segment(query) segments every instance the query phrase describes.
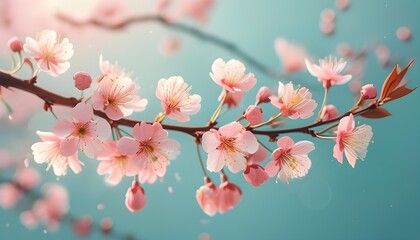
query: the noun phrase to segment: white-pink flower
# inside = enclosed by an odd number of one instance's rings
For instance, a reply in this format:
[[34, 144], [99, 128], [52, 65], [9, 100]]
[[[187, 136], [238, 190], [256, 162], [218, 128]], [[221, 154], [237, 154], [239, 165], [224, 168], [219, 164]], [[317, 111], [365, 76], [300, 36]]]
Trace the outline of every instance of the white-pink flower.
[[119, 151], [117, 147], [117, 142], [113, 141], [108, 141], [103, 144], [103, 148], [97, 155], [96, 159], [100, 161], [97, 170], [98, 174], [102, 175], [104, 174], [108, 174], [106, 181], [113, 185], [117, 185], [121, 180], [123, 176], [135, 176], [140, 170], [140, 162], [134, 159], [133, 155], [124, 154]]
[[92, 105], [95, 110], [100, 110], [104, 111], [109, 118], [113, 120], [118, 120], [133, 113], [133, 111], [143, 111], [147, 104], [147, 99], [141, 99], [140, 96], [136, 95], [139, 88], [130, 78], [126, 77], [120, 77], [104, 76], [102, 80], [101, 80], [92, 96]]
[[224, 167], [225, 163], [231, 172], [236, 173], [246, 168], [247, 164], [245, 156], [256, 152], [259, 145], [255, 136], [251, 132], [246, 130], [241, 124], [236, 121], [223, 126], [218, 130], [212, 129], [203, 134], [202, 141], [203, 149], [208, 153], [207, 164], [207, 169], [212, 172], [218, 172]]
[[292, 81], [285, 85], [279, 81], [278, 97], [273, 96], [269, 97], [272, 104], [276, 107], [280, 109], [282, 116], [292, 118], [290, 119], [295, 119], [299, 118], [304, 119], [311, 117], [315, 108], [316, 108], [317, 104], [312, 98], [312, 95], [307, 88], [301, 87], [295, 90]]
[[40, 164], [44, 163], [48, 163], [47, 169], [48, 171], [52, 165], [55, 175], [60, 176], [66, 175], [68, 166], [76, 174], [81, 171], [81, 163], [78, 158], [78, 153], [76, 151], [68, 156], [64, 156], [60, 154], [61, 144], [61, 139], [56, 136], [52, 133], [48, 132], [43, 132], [37, 131], [38, 136], [41, 138], [42, 142], [38, 142], [33, 144], [31, 148], [32, 149], [35, 162]]
[[25, 53], [31, 58], [35, 59], [40, 70], [47, 72], [51, 75], [55, 77], [67, 71], [71, 64], [67, 61], [73, 56], [73, 45], [69, 42], [68, 38], [64, 38], [61, 42], [57, 37], [57, 32], [50, 30], [42, 30], [37, 36], [36, 40], [27, 36], [26, 42], [23, 46]]
[[101, 118], [94, 121], [92, 120], [93, 116], [93, 110], [91, 106], [83, 102], [79, 102], [71, 111], [71, 120], [65, 119], [60, 119], [53, 125], [53, 133], [62, 140], [59, 153], [64, 156], [71, 156], [79, 149], [85, 153], [89, 157], [94, 158], [102, 146], [102, 144], [111, 134], [111, 128], [107, 121]]
[[306, 175], [308, 171], [311, 166], [311, 162], [308, 156], [309, 153], [315, 149], [314, 144], [308, 141], [300, 141], [295, 143], [290, 137], [286, 136], [279, 139], [277, 142], [278, 149], [277, 147], [272, 154], [272, 160], [266, 165], [265, 169], [269, 177], [274, 177], [277, 173], [277, 178], [281, 180], [282, 182], [287, 183], [293, 178], [302, 177]]
[[200, 110], [201, 106], [201, 97], [196, 94], [190, 95], [191, 86], [184, 82], [183, 78], [178, 76], [173, 76], [168, 79], [160, 79], [157, 86], [156, 91], [156, 96], [161, 102], [164, 114], [170, 118], [181, 122], [185, 122], [190, 120], [189, 115], [195, 114]]
[[368, 145], [372, 138], [373, 134], [371, 126], [363, 124], [363, 125], [355, 127], [354, 115], [350, 114], [350, 115], [341, 119], [338, 126], [337, 132], [336, 143], [333, 151], [333, 155], [341, 164], [343, 160], [343, 151], [350, 165], [354, 168], [356, 163], [356, 160], [359, 159], [363, 160], [367, 153], [367, 149]]
[[149, 124], [145, 122], [141, 122], [140, 124], [136, 124], [133, 128], [133, 134], [134, 138], [126, 137], [121, 138], [118, 142], [118, 151], [125, 154], [134, 154], [135, 159], [140, 162], [140, 168], [153, 166], [156, 174], [160, 177], [164, 176], [166, 172], [166, 167], [171, 159], [175, 159], [179, 154], [180, 143], [172, 139], [167, 139], [168, 135], [167, 131], [163, 129], [160, 123]]
[[346, 66], [347, 62], [342, 59], [338, 59], [329, 55], [328, 57], [319, 60], [319, 65], [313, 64], [308, 61], [310, 60], [305, 59], [306, 66], [310, 74], [318, 79], [318, 81], [323, 83], [324, 88], [328, 88], [333, 85], [340, 84], [346, 84], [353, 76], [349, 74], [345, 75], [341, 75], [341, 73]]
[[251, 89], [256, 83], [256, 79], [253, 73], [249, 73], [245, 75], [245, 66], [240, 61], [233, 59], [225, 63], [222, 59], [218, 58], [214, 62], [212, 66], [212, 71], [209, 76], [213, 79], [213, 81], [227, 91], [232, 93], [241, 91], [245, 92]]

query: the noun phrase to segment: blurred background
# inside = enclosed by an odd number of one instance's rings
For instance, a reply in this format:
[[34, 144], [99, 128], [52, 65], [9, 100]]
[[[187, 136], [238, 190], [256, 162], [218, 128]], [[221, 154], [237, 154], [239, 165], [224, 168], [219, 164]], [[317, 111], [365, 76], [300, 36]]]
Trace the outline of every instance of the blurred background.
[[[232, 121], [254, 102], [257, 90], [264, 85], [276, 90], [279, 80], [283, 82], [293, 81], [309, 88], [318, 102], [322, 102], [323, 88], [299, 63], [305, 56], [314, 61], [331, 54], [349, 60], [348, 71], [355, 76], [350, 84], [332, 87], [328, 102], [334, 104], [343, 114], [354, 104], [355, 94], [364, 83], [373, 83], [378, 89], [395, 64], [405, 65], [420, 55], [419, 20], [420, 3], [410, 0], [359, 0], [337, 1], [331, 0], [303, 1], [281, 0], [276, 1], [226, 0], [174, 0], [158, 7], [166, 1], [139, 0], [93, 0], [89, 1], [41, 0], [0, 0], [0, 69], [10, 69], [10, 53], [6, 43], [10, 37], [17, 36], [23, 39], [45, 29], [53, 29], [70, 39], [75, 51], [69, 71], [56, 78], [40, 72], [37, 85], [66, 96], [80, 97], [80, 92], [74, 88], [72, 77], [75, 72], [83, 70], [96, 77], [100, 74], [99, 55], [122, 66], [141, 87], [140, 95], [150, 101], [146, 111], [134, 114], [130, 118], [152, 121], [161, 108], [154, 94], [158, 79], [180, 74], [192, 87], [192, 92], [202, 96], [202, 110], [188, 122], [180, 125], [205, 125], [218, 104], [217, 98], [222, 90], [210, 78], [211, 65], [216, 58], [241, 60], [258, 79], [257, 86], [246, 94], [240, 105], [222, 113], [220, 123]], [[144, 185], [148, 202], [142, 212], [130, 213], [124, 205], [125, 193], [131, 182], [131, 178], [124, 179], [117, 187], [108, 186], [96, 172], [98, 162], [79, 154], [86, 166], [78, 176], [70, 171], [63, 177], [56, 177], [52, 171], [45, 171], [45, 165], [38, 165], [32, 160], [30, 146], [39, 140], [35, 131], [50, 131], [55, 119], [51, 114], [42, 111], [43, 103], [24, 96], [17, 97], [10, 93], [8, 100], [15, 110], [11, 121], [4, 105], [0, 106], [0, 147], [4, 161], [5, 152], [20, 162], [27, 158], [30, 166], [38, 169], [44, 182], [60, 183], [68, 190], [70, 214], [78, 217], [91, 215], [96, 225], [104, 218], [112, 218], [114, 235], [121, 239], [128, 235], [141, 239], [390, 239], [420, 239], [420, 163], [417, 151], [420, 146], [419, 107], [420, 94], [418, 89], [408, 96], [385, 106], [393, 116], [377, 120], [357, 118], [358, 122], [372, 125], [374, 134], [365, 161], [358, 161], [354, 169], [346, 162], [339, 164], [332, 156], [333, 141], [313, 139], [309, 136], [298, 134], [291, 135], [295, 141], [308, 140], [315, 142], [316, 150], [311, 153], [312, 167], [304, 178], [291, 181], [288, 185], [271, 179], [258, 188], [251, 187], [240, 174], [228, 174], [230, 180], [242, 188], [243, 196], [239, 205], [225, 214], [208, 217], [199, 207], [195, 198], [196, 190], [204, 183], [192, 137], [172, 131], [169, 136], [181, 142], [181, 155], [171, 163], [165, 177], [152, 185]], [[31, 230], [22, 225], [19, 217], [24, 208], [19, 206], [8, 210], [0, 208], [0, 239], [77, 239], [69, 221], [63, 222], [57, 230], [53, 231], [41, 225]], [[112, 29], [86, 23], [93, 19], [107, 26], [119, 26], [130, 17], [159, 14], [172, 21], [173, 25], [166, 25], [156, 21], [136, 22]], [[420, 75], [420, 64], [416, 61], [405, 77], [410, 81], [409, 87], [417, 87]], [[235, 45], [234, 51], [206, 37], [202, 38], [186, 29], [195, 29]], [[82, 239], [107, 239], [96, 226], [91, 234]], [[311, 123], [312, 119], [286, 122], [285, 128]], [[263, 107], [266, 118], [275, 113], [275, 109], [267, 105]], [[1, 178], [6, 179], [13, 174], [5, 168], [0, 171]], [[241, 52], [245, 53], [264, 66], [247, 61]], [[19, 76], [28, 77], [29, 69], [23, 69]], [[211, 174], [213, 181], [219, 183], [218, 174]], [[69, 23], [68, 19], [87, 24], [77, 25]], [[294, 57], [301, 60], [294, 64], [289, 61]], [[168, 119], [165, 123], [180, 124]], [[65, 111], [57, 109], [57, 115]]]

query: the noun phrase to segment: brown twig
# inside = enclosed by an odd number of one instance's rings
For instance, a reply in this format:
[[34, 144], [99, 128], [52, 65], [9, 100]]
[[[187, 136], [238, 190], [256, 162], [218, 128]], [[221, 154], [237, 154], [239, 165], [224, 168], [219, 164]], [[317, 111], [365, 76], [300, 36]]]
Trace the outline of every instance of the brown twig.
[[[81, 101], [73, 97], [68, 98], [51, 92], [44, 89], [3, 71], [0, 71], [0, 86], [8, 88], [12, 87], [35, 95], [51, 105], [58, 105], [70, 107], [76, 106]], [[316, 137], [315, 131], [312, 129], [320, 126], [339, 121], [342, 118], [350, 114], [352, 112], [346, 112], [346, 113], [334, 119], [327, 121], [321, 121], [308, 125], [296, 128], [277, 130], [256, 130], [251, 128], [247, 129], [257, 135], [264, 135], [270, 137], [270, 139], [274, 139], [281, 134], [290, 133], [301, 133], [308, 134], [314, 137]], [[208, 124], [204, 126], [190, 126], [192, 127], [174, 125], [162, 124], [162, 127], [167, 130], [182, 132], [190, 135], [194, 137], [200, 137], [205, 132], [215, 127], [216, 123], [212, 124]], [[95, 115], [108, 121], [113, 126], [123, 125], [122, 126], [134, 127], [139, 121], [131, 119], [123, 118], [119, 120], [111, 120], [103, 111], [94, 110]], [[365, 108], [354, 112], [352, 114], [356, 116], [378, 107], [376, 103]]]

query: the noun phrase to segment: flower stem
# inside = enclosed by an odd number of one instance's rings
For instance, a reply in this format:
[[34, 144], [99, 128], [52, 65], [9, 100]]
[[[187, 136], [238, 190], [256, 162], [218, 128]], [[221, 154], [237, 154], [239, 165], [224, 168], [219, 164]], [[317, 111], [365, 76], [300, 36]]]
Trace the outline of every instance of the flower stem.
[[326, 132], [331, 129], [332, 129], [338, 125], [338, 123], [334, 123], [336, 124], [333, 124], [315, 133], [318, 135], [320, 135]]
[[252, 125], [249, 127], [253, 129], [269, 124], [273, 122], [283, 114], [280, 111], [278, 114], [271, 117], [266, 121], [262, 123], [258, 124]]
[[322, 117], [323, 113], [323, 110], [326, 104], [328, 95], [328, 89], [330, 88], [325, 88], [323, 101], [317, 117], [316, 122], [317, 122], [321, 120], [323, 116]]
[[209, 122], [209, 125], [213, 124], [217, 119], [219, 115], [226, 100], [227, 96], [228, 93], [225, 90], [224, 93], [219, 105], [212, 116]]
[[200, 143], [196, 143], [196, 148], [199, 161], [202, 171], [205, 177], [209, 177], [207, 175], [207, 173], [204, 166], [203, 161], [201, 157], [200, 151], [199, 147]]

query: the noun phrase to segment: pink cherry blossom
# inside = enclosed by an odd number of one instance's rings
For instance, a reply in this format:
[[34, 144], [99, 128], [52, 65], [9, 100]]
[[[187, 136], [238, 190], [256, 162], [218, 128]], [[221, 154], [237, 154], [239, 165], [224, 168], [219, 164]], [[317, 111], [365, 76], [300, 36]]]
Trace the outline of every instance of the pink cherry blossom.
[[247, 166], [244, 172], [243, 171], [243, 175], [246, 181], [250, 183], [252, 186], [257, 187], [263, 183], [268, 180], [268, 176], [263, 167], [258, 164], [262, 162], [266, 159], [267, 155], [267, 152], [264, 147], [263, 148], [260, 144], [258, 149], [255, 153], [251, 154], [247, 157]]
[[0, 184], [0, 206], [6, 209], [10, 209], [14, 207], [20, 200], [24, 194], [23, 193], [19, 187], [12, 183], [7, 182], [5, 183]]
[[143, 184], [144, 183], [152, 184], [155, 183], [158, 178], [158, 176], [156, 173], [154, 166], [151, 164], [147, 164], [139, 171], [138, 176], [139, 174], [139, 182]]
[[100, 110], [104, 111], [109, 118], [113, 120], [118, 120], [123, 117], [131, 115], [135, 111], [143, 111], [147, 104], [147, 99], [142, 99], [137, 95], [136, 95], [139, 88], [130, 78], [126, 77], [120, 77], [116, 78], [107, 76], [104, 76], [92, 96], [92, 105], [95, 110]]
[[170, 160], [175, 159], [179, 154], [180, 143], [172, 139], [167, 139], [168, 135], [167, 131], [163, 129], [160, 123], [149, 124], [145, 122], [141, 122], [140, 124], [136, 124], [133, 129], [133, 134], [134, 138], [126, 137], [121, 138], [118, 143], [118, 148], [119, 152], [127, 154], [135, 154], [134, 159], [140, 163], [140, 168], [152, 166], [158, 176], [163, 177], [166, 172], [166, 168]]
[[270, 98], [273, 95], [271, 89], [265, 86], [264, 86], [260, 88], [256, 95], [256, 102], [255, 104], [257, 105], [261, 103], [266, 103], [270, 102], [269, 96]]
[[26, 42], [23, 46], [25, 53], [31, 58], [35, 59], [40, 70], [47, 72], [51, 75], [55, 77], [67, 71], [71, 64], [67, 61], [73, 56], [73, 45], [69, 42], [68, 38], [65, 38], [61, 41], [57, 39], [57, 32], [50, 30], [44, 30], [38, 34], [36, 40], [27, 36]]
[[246, 160], [245, 156], [256, 152], [259, 145], [255, 136], [251, 132], [246, 130], [241, 124], [235, 121], [224, 126], [222, 126], [219, 130], [213, 129], [204, 133], [202, 139], [203, 148], [208, 153], [207, 164], [207, 169], [212, 172], [218, 172], [224, 167], [225, 163], [231, 172], [236, 173], [246, 168]]
[[14, 37], [10, 39], [7, 44], [9, 48], [12, 52], [19, 52], [23, 50], [23, 44], [22, 39], [21, 41], [18, 37]]
[[305, 59], [308, 55], [304, 47], [296, 44], [290, 43], [284, 38], [277, 38], [275, 41], [275, 49], [277, 54], [280, 59], [282, 64], [283, 72], [288, 73], [292, 73], [300, 71], [305, 68]]
[[131, 212], [135, 212], [140, 210], [143, 209], [146, 204], [146, 198], [144, 193], [144, 189], [139, 185], [137, 181], [133, 181], [131, 187], [127, 190], [125, 202], [127, 209], [131, 211]]
[[250, 105], [243, 114], [243, 115], [248, 121], [252, 125], [261, 123], [263, 119], [263, 112], [261, 108], [257, 106], [251, 105]]
[[66, 190], [60, 185], [50, 185], [44, 190], [45, 194], [43, 198], [36, 200], [33, 206], [31, 211], [34, 216], [33, 217], [47, 226], [51, 230], [56, 230], [65, 214], [67, 213], [69, 208], [68, 203], [68, 195]]
[[189, 121], [190, 119], [189, 115], [195, 114], [200, 110], [201, 106], [201, 97], [196, 94], [190, 95], [191, 86], [184, 82], [183, 78], [178, 76], [173, 76], [168, 79], [160, 79], [157, 86], [156, 91], [156, 96], [161, 102], [164, 114], [168, 116], [169, 118], [183, 122]]
[[68, 166], [76, 174], [81, 171], [81, 163], [78, 158], [77, 150], [68, 156], [64, 156], [60, 153], [61, 145], [62, 140], [56, 136], [52, 133], [48, 132], [43, 132], [37, 131], [38, 136], [41, 138], [42, 142], [38, 142], [33, 144], [31, 148], [32, 149], [35, 162], [40, 164], [44, 163], [48, 163], [47, 169], [48, 171], [52, 165], [54, 172], [54, 174], [58, 176], [62, 176], [66, 175]]
[[97, 171], [99, 175], [109, 174], [105, 181], [113, 185], [117, 185], [121, 180], [123, 176], [135, 176], [139, 172], [141, 168], [140, 161], [134, 159], [134, 155], [128, 155], [120, 152], [117, 147], [117, 142], [113, 141], [108, 141], [103, 144], [103, 148], [97, 155], [96, 159], [100, 161]]
[[244, 172], [243, 171], [243, 175], [246, 181], [249, 182], [252, 186], [257, 187], [259, 186], [266, 181], [267, 181], [269, 177], [268, 176], [264, 168], [261, 166], [257, 164], [248, 164]]
[[129, 11], [129, 7], [126, 5], [128, 4], [123, 1], [117, 0], [102, 0], [97, 3], [96, 7], [93, 7], [91, 16], [94, 20], [98, 22], [102, 22], [107, 24], [116, 26], [126, 21], [130, 13]]
[[214, 82], [222, 87], [228, 92], [232, 93], [241, 91], [245, 92], [249, 90], [256, 84], [256, 80], [255, 75], [251, 73], [245, 74], [245, 66], [240, 61], [233, 59], [225, 63], [222, 59], [218, 58], [214, 62], [212, 66], [212, 71], [210, 75]]
[[77, 72], [73, 75], [73, 79], [75, 83], [75, 87], [80, 90], [84, 90], [90, 87], [91, 83], [92, 83], [92, 79], [90, 75], [86, 72], [81, 71]]
[[89, 158], [94, 158], [102, 146], [102, 144], [111, 134], [110, 126], [107, 121], [101, 118], [92, 121], [93, 115], [93, 110], [91, 106], [83, 102], [79, 102], [71, 111], [71, 120], [65, 119], [60, 119], [53, 125], [53, 133], [62, 140], [59, 153], [64, 156], [71, 156], [76, 152], [78, 148], [86, 154]]
[[220, 102], [226, 93], [225, 103], [229, 109], [230, 108], [231, 108], [239, 106], [243, 98], [244, 94], [244, 92], [227, 92], [224, 90], [222, 90], [222, 91], [218, 98], [218, 102], [219, 100]]
[[324, 107], [321, 114], [322, 118], [321, 118], [323, 122], [333, 119], [337, 118], [339, 115], [337, 108], [334, 105], [330, 104], [325, 106]]
[[356, 163], [356, 160], [359, 159], [363, 160], [367, 153], [367, 148], [370, 141], [373, 135], [371, 126], [363, 124], [363, 125], [355, 127], [355, 123], [354, 118], [352, 114], [349, 116], [345, 117], [340, 120], [337, 131], [336, 143], [334, 147], [333, 155], [341, 164], [343, 160], [343, 151], [350, 165], [354, 168]]
[[367, 84], [363, 86], [362, 85], [361, 92], [361, 96], [365, 99], [375, 99], [377, 95], [377, 93], [376, 89], [373, 84]]
[[113, 63], [113, 64], [108, 61], [104, 61], [103, 58], [102, 54], [100, 55], [99, 66], [101, 71], [104, 76], [107, 76], [113, 78], [123, 77], [127, 77], [129, 76], [122, 67], [117, 64], [119, 63]]
[[302, 177], [306, 175], [308, 171], [311, 166], [311, 162], [307, 154], [315, 149], [314, 144], [308, 141], [300, 141], [295, 143], [290, 137], [286, 136], [279, 139], [277, 143], [278, 148], [273, 151], [272, 156], [272, 160], [266, 165], [265, 169], [269, 177], [274, 177], [277, 173], [277, 178], [281, 180], [282, 182], [287, 183], [293, 178]]
[[347, 63], [342, 59], [338, 59], [329, 55], [328, 57], [319, 60], [319, 65], [313, 64], [306, 59], [305, 60], [307, 68], [310, 74], [318, 79], [318, 81], [323, 83], [324, 88], [328, 88], [333, 85], [340, 84], [344, 84], [348, 82], [352, 77], [351, 75], [342, 75], [340, 74], [344, 69]]
[[222, 174], [221, 179], [221, 184], [219, 187], [219, 192], [218, 211], [223, 214], [234, 207], [239, 204], [240, 201], [242, 196], [242, 192], [240, 188], [235, 184], [227, 180], [226, 176]]
[[375, 54], [377, 58], [378, 62], [382, 67], [386, 67], [389, 65], [390, 61], [391, 54], [389, 49], [386, 45], [382, 44], [381, 44], [377, 46], [376, 46], [375, 50]]
[[311, 117], [315, 108], [316, 108], [317, 104], [312, 98], [312, 95], [307, 88], [301, 87], [295, 90], [292, 81], [285, 85], [279, 81], [278, 97], [274, 96], [270, 97], [271, 103], [276, 107], [280, 109], [282, 116], [287, 117], [294, 119], [300, 118], [305, 119]]
[[219, 189], [208, 177], [204, 177], [204, 185], [199, 188], [196, 193], [196, 198], [199, 205], [206, 214], [210, 216], [214, 216], [217, 212], [219, 209]]

